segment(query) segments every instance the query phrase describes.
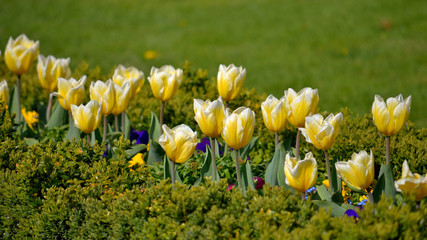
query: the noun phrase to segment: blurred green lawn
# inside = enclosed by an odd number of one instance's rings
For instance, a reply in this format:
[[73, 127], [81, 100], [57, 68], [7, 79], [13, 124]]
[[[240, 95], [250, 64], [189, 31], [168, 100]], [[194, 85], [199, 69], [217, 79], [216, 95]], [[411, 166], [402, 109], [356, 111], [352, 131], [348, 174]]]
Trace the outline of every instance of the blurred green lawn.
[[[412, 94], [411, 120], [419, 127], [426, 127], [427, 79], [427, 5], [425, 0], [348, 0], [344, 1], [334, 0], [217, 0], [213, 1], [199, 0], [162, 1], [112, 0], [95, 1], [49, 0], [30, 1], [26, 0], [2, 1], [0, 11], [0, 46], [5, 46], [9, 37], [25, 33], [29, 38], [40, 41], [41, 54], [59, 57], [71, 57], [72, 69], [85, 60], [93, 67], [99, 65], [104, 73], [110, 73], [117, 64], [132, 65], [142, 69], [148, 76], [151, 66], [170, 64], [180, 67], [187, 59], [196, 67], [207, 69], [210, 76], [215, 77], [220, 63], [242, 65], [248, 70], [245, 86], [281, 97], [285, 89], [290, 88], [297, 90], [307, 86], [319, 89], [321, 110], [336, 112], [346, 106], [356, 113], [363, 114], [369, 112], [376, 93], [386, 98], [395, 97], [401, 92], [405, 98]], [[155, 60], [144, 60], [144, 52], [148, 50], [155, 50], [159, 55]]]

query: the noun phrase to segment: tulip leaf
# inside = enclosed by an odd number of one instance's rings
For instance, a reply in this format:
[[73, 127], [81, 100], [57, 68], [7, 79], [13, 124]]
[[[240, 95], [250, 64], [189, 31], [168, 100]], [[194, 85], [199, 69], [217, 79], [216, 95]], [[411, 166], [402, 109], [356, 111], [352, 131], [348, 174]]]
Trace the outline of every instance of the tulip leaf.
[[253, 176], [251, 168], [249, 161], [246, 161], [240, 168], [242, 184], [241, 188], [245, 190], [249, 187], [251, 189], [255, 189], [255, 185], [254, 183]]
[[126, 113], [127, 112], [125, 112], [121, 114], [125, 114], [125, 124], [124, 135], [125, 139], [130, 139], [131, 125], [128, 115]]
[[27, 146], [31, 146], [39, 143], [40, 142], [36, 139], [32, 138], [24, 138], [25, 142], [25, 143]]
[[70, 125], [67, 133], [66, 139], [69, 139], [67, 140], [72, 141], [74, 139], [79, 140], [80, 138], [80, 129], [75, 126], [74, 122], [70, 124], [68, 125]]
[[[212, 180], [212, 167], [213, 169], [212, 162], [212, 152], [211, 148], [208, 147], [210, 146], [206, 146], [206, 155], [201, 171], [200, 178], [195, 182], [194, 186], [197, 186], [205, 181], [205, 177], [210, 177]], [[215, 171], [216, 177], [216, 181], [220, 181], [220, 176], [216, 168]]]
[[333, 202], [341, 204], [344, 203], [344, 199], [342, 195], [341, 191], [336, 191], [336, 192], [332, 194], [331, 199]]
[[[8, 107], [9, 105], [9, 112], [11, 113], [15, 113], [15, 115], [18, 111], [18, 93], [17, 95], [15, 86], [11, 88], [9, 96], [9, 102]], [[16, 114], [14, 121], [14, 123], [18, 123], [21, 121], [17, 119], [17, 115]]]
[[269, 186], [277, 186], [278, 184], [278, 170], [281, 159], [281, 154], [283, 150], [283, 143], [280, 143], [276, 149], [274, 153], [274, 155], [267, 164], [267, 166], [265, 176], [265, 181], [271, 185]]
[[[165, 154], [164, 159], [164, 179], [166, 179], [171, 178], [172, 174], [172, 162]], [[182, 181], [176, 169], [175, 170], [176, 181], [177, 181], [182, 184]], [[175, 164], [176, 168], [177, 167], [176, 165], [178, 164]]]
[[[335, 217], [340, 217], [344, 216], [346, 209], [335, 203], [334, 202], [326, 201], [312, 200], [313, 203], [320, 207], [331, 210], [331, 215]], [[326, 187], [325, 188], [326, 190]]]
[[129, 159], [133, 157], [138, 153], [147, 148], [148, 147], [144, 144], [135, 144], [137, 145], [133, 145], [130, 149], [128, 149], [125, 151]]
[[101, 143], [102, 143], [102, 138], [101, 133], [99, 128], [97, 128], [97, 129], [91, 132], [91, 143], [92, 145], [96, 143], [96, 142]]
[[161, 162], [165, 154], [164, 150], [163, 149], [160, 144], [155, 141], [151, 140], [149, 140], [149, 144], [148, 159], [147, 164], [149, 165], [153, 165], [154, 163]]
[[380, 199], [383, 192], [386, 196], [394, 198], [396, 194], [396, 191], [394, 185], [394, 177], [393, 179], [391, 164], [386, 164], [388, 165], [381, 165], [379, 176], [379, 178], [376, 185], [374, 190], [373, 193], [374, 202], [378, 202]]
[[239, 157], [241, 159], [246, 159], [246, 158], [255, 146], [256, 143], [259, 137], [257, 136], [258, 137], [253, 137], [247, 145], [240, 151], [239, 150], [240, 154]]
[[332, 201], [331, 196], [332, 198], [332, 195], [324, 185], [321, 185], [316, 188], [317, 189], [317, 193], [320, 197], [322, 200], [326, 200], [326, 201], [330, 202]]
[[293, 188], [286, 184], [286, 176], [284, 171], [285, 161], [286, 154], [290, 154], [291, 156], [291, 152], [289, 151], [285, 151], [283, 148], [282, 151], [280, 153], [280, 161], [278, 166], [277, 173], [278, 185], [285, 188], [291, 191], [295, 191]]
[[161, 128], [160, 123], [156, 115], [155, 115], [153, 111], [151, 114], [151, 122], [149, 134], [150, 139], [153, 140], [157, 141], [161, 135]]
[[50, 119], [48, 122], [48, 128], [49, 130], [54, 128], [55, 127], [59, 127], [66, 124], [68, 122], [67, 120], [69, 116], [69, 113], [60, 105], [58, 101], [57, 100], [54, 106], [51, 114]]
[[331, 169], [332, 186], [335, 192], [339, 192], [341, 195], [342, 189], [342, 182], [340, 178], [338, 178], [338, 174], [335, 167], [335, 163], [339, 160], [337, 158], [333, 158], [331, 162], [330, 170]]

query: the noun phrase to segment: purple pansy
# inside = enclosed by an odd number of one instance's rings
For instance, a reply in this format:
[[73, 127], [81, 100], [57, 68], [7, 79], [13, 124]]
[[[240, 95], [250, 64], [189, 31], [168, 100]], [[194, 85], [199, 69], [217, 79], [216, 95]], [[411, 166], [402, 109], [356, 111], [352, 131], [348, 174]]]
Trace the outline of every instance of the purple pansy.
[[[211, 147], [210, 140], [209, 138], [202, 138], [201, 142], [196, 144], [196, 150], [200, 150], [200, 151], [205, 153], [206, 151], [206, 146], [207, 146]], [[217, 147], [219, 150], [219, 154], [221, 155], [224, 153], [221, 150], [219, 142], [218, 143]]]
[[258, 189], [262, 189], [262, 188], [265, 183], [265, 181], [260, 177], [253, 177], [255, 184], [255, 188]]
[[135, 144], [148, 144], [149, 142], [149, 136], [148, 132], [144, 130], [140, 131], [136, 130], [131, 128], [130, 139], [131, 143], [132, 142], [135, 140], [136, 140]]
[[352, 217], [356, 220], [354, 221], [358, 221], [359, 217], [357, 213], [354, 209], [349, 209], [345, 211], [345, 215], [349, 217]]

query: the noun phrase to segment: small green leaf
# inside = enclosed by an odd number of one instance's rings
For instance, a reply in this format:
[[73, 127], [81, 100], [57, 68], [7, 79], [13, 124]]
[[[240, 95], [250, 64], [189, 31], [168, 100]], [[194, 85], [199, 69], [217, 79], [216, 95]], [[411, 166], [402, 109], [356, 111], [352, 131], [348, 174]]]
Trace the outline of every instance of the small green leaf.
[[134, 145], [129, 149], [128, 149], [125, 151], [129, 159], [133, 157], [138, 153], [147, 148], [148, 147], [144, 144], [136, 144], [138, 145]]
[[24, 139], [27, 146], [31, 146], [35, 144], [37, 144], [40, 142], [36, 139], [32, 138], [26, 138]]

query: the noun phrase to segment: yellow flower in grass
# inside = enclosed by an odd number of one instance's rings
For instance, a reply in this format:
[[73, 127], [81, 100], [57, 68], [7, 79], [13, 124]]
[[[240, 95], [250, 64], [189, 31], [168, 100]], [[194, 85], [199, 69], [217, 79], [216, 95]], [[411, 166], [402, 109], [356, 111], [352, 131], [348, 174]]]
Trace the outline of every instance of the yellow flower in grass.
[[99, 80], [95, 82], [91, 82], [90, 89], [90, 99], [92, 100], [96, 100], [101, 106], [101, 113], [104, 117], [105, 116], [109, 115], [113, 110], [116, 103], [116, 94], [114, 84], [110, 79], [105, 82]]
[[156, 51], [152, 50], [148, 50], [144, 52], [144, 59], [149, 60], [151, 60], [157, 58], [158, 54]]
[[7, 106], [8, 103], [9, 97], [9, 90], [8, 85], [6, 80], [4, 80], [0, 82], [0, 102], [4, 102]]
[[143, 72], [139, 70], [134, 67], [130, 67], [126, 68], [122, 65], [118, 65], [118, 67], [116, 68], [112, 77], [113, 82], [118, 85], [118, 86], [123, 87], [124, 83], [129, 82], [130, 88], [130, 99], [132, 99], [140, 90], [144, 84], [145, 80], [145, 76]]
[[413, 174], [410, 170], [407, 161], [405, 160], [402, 166], [402, 178], [397, 181], [395, 181], [395, 186], [396, 190], [405, 194], [411, 194], [415, 195], [415, 199], [418, 201], [422, 199], [427, 196], [427, 174], [423, 176], [417, 173]]
[[369, 155], [366, 151], [363, 150], [358, 153], [353, 153], [351, 160], [347, 161], [348, 162], [342, 161], [336, 162], [335, 165], [337, 171], [348, 187], [355, 191], [362, 192], [366, 192], [366, 191], [374, 179], [374, 160], [372, 150]]
[[21, 110], [22, 115], [24, 118], [28, 126], [33, 130], [34, 130], [34, 125], [38, 122], [39, 114], [35, 111], [26, 111], [25, 107], [24, 109], [23, 107]]
[[159, 143], [165, 151], [170, 160], [176, 163], [183, 163], [187, 161], [193, 154], [195, 150], [197, 143], [197, 132], [193, 132], [191, 128], [186, 125], [182, 124], [171, 129], [164, 123], [162, 127], [163, 129], [163, 133], [159, 139]]
[[57, 59], [53, 56], [44, 57], [43, 55], [39, 55], [38, 58], [37, 70], [39, 79], [42, 87], [48, 91], [51, 92], [55, 90], [58, 84], [58, 77], [66, 78], [70, 78], [71, 74], [71, 70], [68, 66], [70, 62], [70, 58], [62, 59]]
[[342, 113], [336, 114], [338, 115], [331, 114], [324, 120], [322, 114], [316, 114], [305, 118], [305, 128], [299, 128], [299, 129], [305, 137], [307, 142], [312, 143], [316, 147], [323, 150], [326, 150], [330, 148], [334, 142], [337, 136], [339, 131], [339, 127], [343, 119]]
[[308, 189], [314, 186], [317, 180], [317, 162], [314, 158], [311, 152], [306, 155], [304, 160], [300, 160], [287, 154], [285, 159], [285, 163], [284, 170], [286, 177], [286, 184], [290, 186], [300, 193], [304, 192]]
[[276, 133], [277, 133], [283, 130], [286, 126], [288, 122], [287, 118], [287, 114], [284, 101], [284, 97], [283, 97], [279, 100], [272, 95], [269, 95], [267, 99], [261, 104], [261, 108], [265, 125], [268, 129]]
[[227, 116], [224, 122], [224, 126], [222, 132], [222, 137], [228, 146], [236, 150], [240, 149], [247, 145], [250, 141], [252, 137], [254, 131], [255, 125], [255, 113], [249, 108], [244, 107], [240, 107], [231, 114]]
[[71, 105], [80, 105], [82, 102], [84, 98], [85, 93], [85, 89], [84, 87], [86, 80], [86, 76], [82, 76], [78, 81], [73, 78], [67, 79], [69, 80], [62, 78], [58, 78], [58, 91], [56, 95], [60, 104], [65, 110], [70, 111], [71, 111]]
[[7, 66], [10, 71], [17, 75], [21, 75], [28, 71], [32, 62], [36, 59], [39, 54], [39, 41], [35, 42], [29, 39], [25, 34], [22, 34], [14, 40], [10, 37], [7, 44], [5, 52], [5, 61]]
[[305, 117], [309, 116], [312, 114], [314, 114], [317, 108], [319, 100], [318, 90], [307, 87], [301, 90], [297, 93], [291, 88], [290, 88], [284, 92], [285, 103], [285, 107], [288, 115], [288, 119], [289, 123], [290, 123], [296, 127], [304, 127], [305, 123]]
[[86, 105], [82, 104], [78, 106], [74, 105], [71, 105], [71, 109], [73, 120], [74, 118], [74, 123], [78, 129], [79, 127], [79, 129], [87, 134], [88, 134], [97, 129], [101, 121], [101, 107], [97, 101], [96, 100], [92, 100]]
[[148, 80], [150, 84], [154, 97], [164, 102], [165, 102], [171, 99], [178, 89], [178, 88], [182, 81], [183, 77], [183, 71], [180, 69], [176, 69], [169, 65], [165, 65], [158, 69], [159, 68], [152, 67]]
[[246, 77], [246, 70], [242, 66], [236, 67], [233, 63], [227, 67], [221, 64], [219, 67], [217, 78], [217, 85], [218, 91], [223, 100], [227, 102], [236, 98], [239, 94], [242, 88], [244, 81]]
[[223, 123], [225, 119], [226, 115], [226, 109], [225, 107], [220, 96], [218, 99], [212, 102], [209, 100], [204, 101], [200, 99], [194, 99], [194, 104], [193, 106], [195, 115], [195, 119], [199, 126], [202, 132], [207, 136], [215, 138], [220, 135], [223, 128]]
[[386, 136], [390, 136], [395, 134], [401, 130], [408, 120], [410, 112], [411, 104], [411, 96], [410, 96], [404, 100], [402, 95], [400, 93], [397, 97], [393, 98], [388, 98], [386, 103], [383, 98], [378, 95], [375, 95], [375, 99], [372, 108], [373, 119], [374, 123], [379, 131]]
[[140, 166], [145, 165], [145, 163], [143, 159], [144, 159], [145, 155], [141, 153], [137, 153], [129, 162], [129, 166], [128, 166], [129, 168], [135, 166], [137, 164], [142, 165]]

